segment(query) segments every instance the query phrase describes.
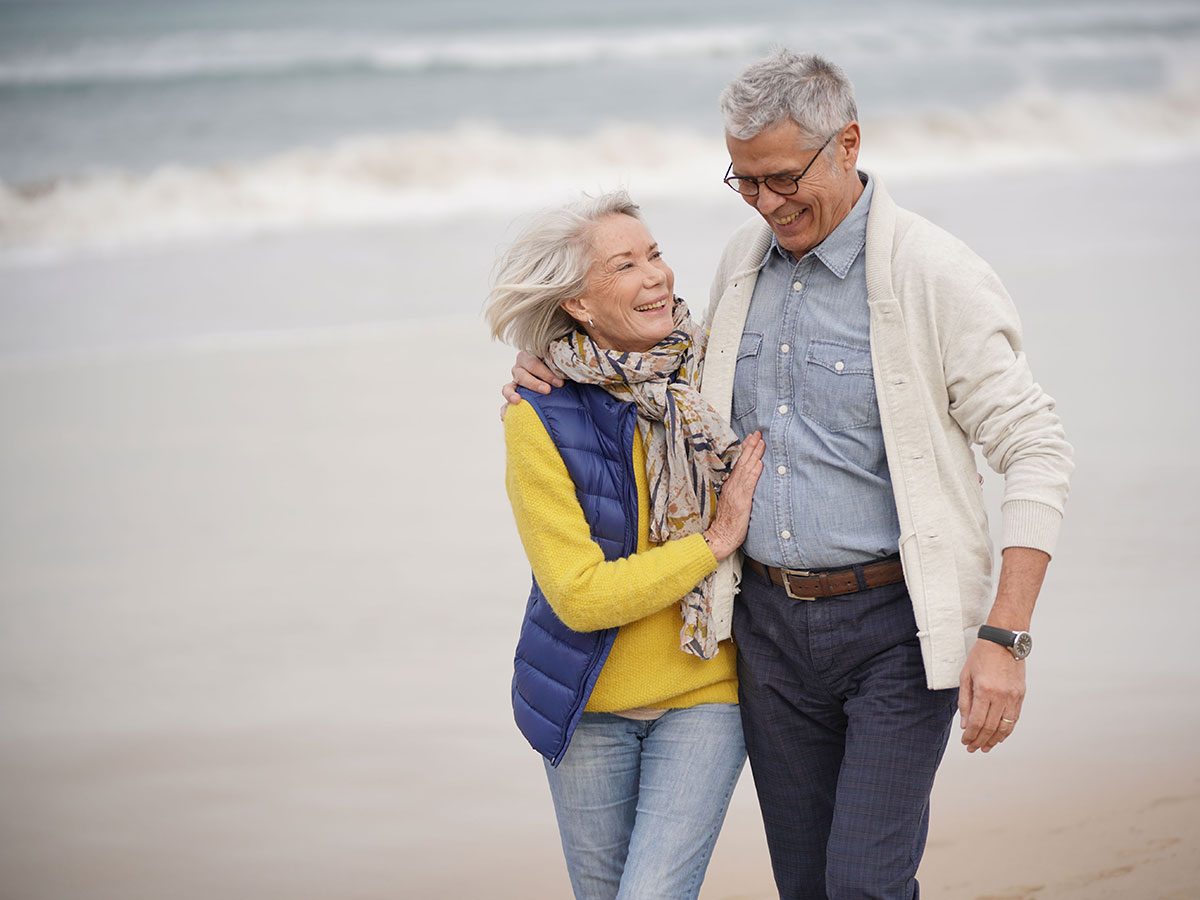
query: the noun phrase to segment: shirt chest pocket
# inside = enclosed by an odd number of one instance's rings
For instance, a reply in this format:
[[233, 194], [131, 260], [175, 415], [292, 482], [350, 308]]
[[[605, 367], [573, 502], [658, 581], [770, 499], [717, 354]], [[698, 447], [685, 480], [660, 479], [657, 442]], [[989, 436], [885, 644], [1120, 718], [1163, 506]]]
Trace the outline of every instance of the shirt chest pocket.
[[735, 421], [740, 420], [754, 412], [757, 406], [759, 359], [762, 341], [762, 334], [750, 332], [743, 332], [737, 355], [732, 403], [732, 414]]
[[879, 419], [873, 376], [870, 349], [829, 341], [813, 340], [809, 343], [804, 366], [801, 408], [801, 414], [830, 431], [842, 431], [855, 428], [878, 425]]

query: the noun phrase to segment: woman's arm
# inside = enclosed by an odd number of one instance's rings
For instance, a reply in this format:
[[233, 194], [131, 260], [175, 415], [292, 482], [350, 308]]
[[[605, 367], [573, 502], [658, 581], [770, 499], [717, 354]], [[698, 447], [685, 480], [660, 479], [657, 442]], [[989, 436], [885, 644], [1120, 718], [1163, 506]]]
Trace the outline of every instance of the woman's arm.
[[618, 626], [641, 619], [676, 602], [717, 567], [717, 560], [702, 534], [672, 541], [622, 559], [607, 561], [593, 539], [567, 468], [531, 403], [510, 407], [504, 421], [507, 449], [506, 484], [520, 536], [538, 584], [558, 616], [572, 630], [589, 631]]

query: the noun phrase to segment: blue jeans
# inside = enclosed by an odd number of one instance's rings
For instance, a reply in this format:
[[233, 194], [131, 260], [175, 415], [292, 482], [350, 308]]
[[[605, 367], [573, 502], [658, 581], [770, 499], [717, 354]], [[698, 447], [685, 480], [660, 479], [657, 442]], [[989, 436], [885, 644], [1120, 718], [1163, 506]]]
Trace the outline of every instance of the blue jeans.
[[696, 898], [746, 755], [739, 709], [735, 704], [707, 704], [689, 708], [670, 710], [654, 721], [638, 721], [604, 713], [585, 713], [558, 768], [546, 767], [571, 883], [577, 900], [636, 900]]

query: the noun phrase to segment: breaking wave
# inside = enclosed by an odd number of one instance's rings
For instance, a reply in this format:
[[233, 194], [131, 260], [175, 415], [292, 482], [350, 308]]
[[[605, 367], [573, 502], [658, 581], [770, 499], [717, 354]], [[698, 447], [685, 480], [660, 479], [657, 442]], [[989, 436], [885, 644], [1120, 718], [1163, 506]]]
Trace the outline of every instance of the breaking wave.
[[[721, 197], [719, 179], [728, 161], [718, 135], [637, 125], [610, 125], [583, 137], [519, 134], [481, 125], [463, 125], [450, 131], [357, 138], [328, 147], [299, 149], [256, 161], [204, 167], [166, 166], [144, 175], [112, 173], [26, 184], [0, 184], [0, 252], [6, 260], [54, 257], [75, 251], [284, 229], [425, 220], [456, 215], [516, 211], [563, 200], [579, 191], [625, 186], [636, 196]], [[1200, 84], [1148, 96], [1026, 93], [977, 114], [937, 113], [871, 120], [864, 125], [863, 166], [889, 177], [953, 177], [975, 173], [1177, 159], [1200, 156]]]
[[1121, 53], [1140, 53], [1159, 58], [1193, 55], [1200, 36], [1200, 10], [1194, 4], [1163, 3], [1081, 4], [1065, 10], [994, 6], [985, 10], [951, 9], [936, 17], [914, 17], [884, 9], [878, 15], [860, 18], [803, 16], [800, 22], [784, 17], [770, 26], [745, 19], [687, 27], [647, 24], [634, 27], [571, 27], [466, 33], [393, 27], [374, 31], [282, 28], [233, 31], [184, 31], [137, 38], [96, 38], [16, 52], [0, 60], [0, 86], [26, 87], [249, 76], [323, 70], [362, 70], [416, 74], [446, 70], [504, 70], [562, 68], [609, 62], [650, 62], [753, 55], [776, 43], [815, 48], [851, 65], [872, 60], [943, 57], [1008, 60], [1015, 51], [1043, 59], [1105, 57]]
[[200, 77], [229, 77], [319, 69], [367, 69], [385, 72], [418, 73], [443, 69], [492, 70], [562, 67], [613, 61], [665, 60], [749, 52], [767, 45], [767, 29], [714, 27], [691, 29], [659, 29], [538, 32], [467, 35], [420, 35], [287, 31], [168, 35], [135, 45], [114, 41], [95, 41], [62, 51], [32, 54], [0, 62], [0, 85], [47, 85], [125, 81], [154, 81]]

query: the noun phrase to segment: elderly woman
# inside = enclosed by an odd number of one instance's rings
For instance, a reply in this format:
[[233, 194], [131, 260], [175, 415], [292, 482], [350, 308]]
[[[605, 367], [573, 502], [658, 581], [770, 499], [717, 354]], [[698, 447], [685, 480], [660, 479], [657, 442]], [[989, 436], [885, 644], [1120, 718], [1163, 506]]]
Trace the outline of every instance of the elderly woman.
[[543, 753], [569, 874], [577, 898], [696, 898], [745, 755], [738, 706], [734, 647], [718, 639], [712, 622], [711, 575], [745, 538], [752, 494], [762, 467], [763, 442], [756, 432], [742, 444], [698, 393], [704, 336], [673, 292], [673, 274], [626, 193], [617, 191], [540, 215], [502, 256], [486, 313], [493, 335], [550, 361], [565, 382], [547, 395], [531, 392], [505, 416], [508, 493], [534, 578], [516, 654], [512, 693], [516, 722], [533, 747]]

